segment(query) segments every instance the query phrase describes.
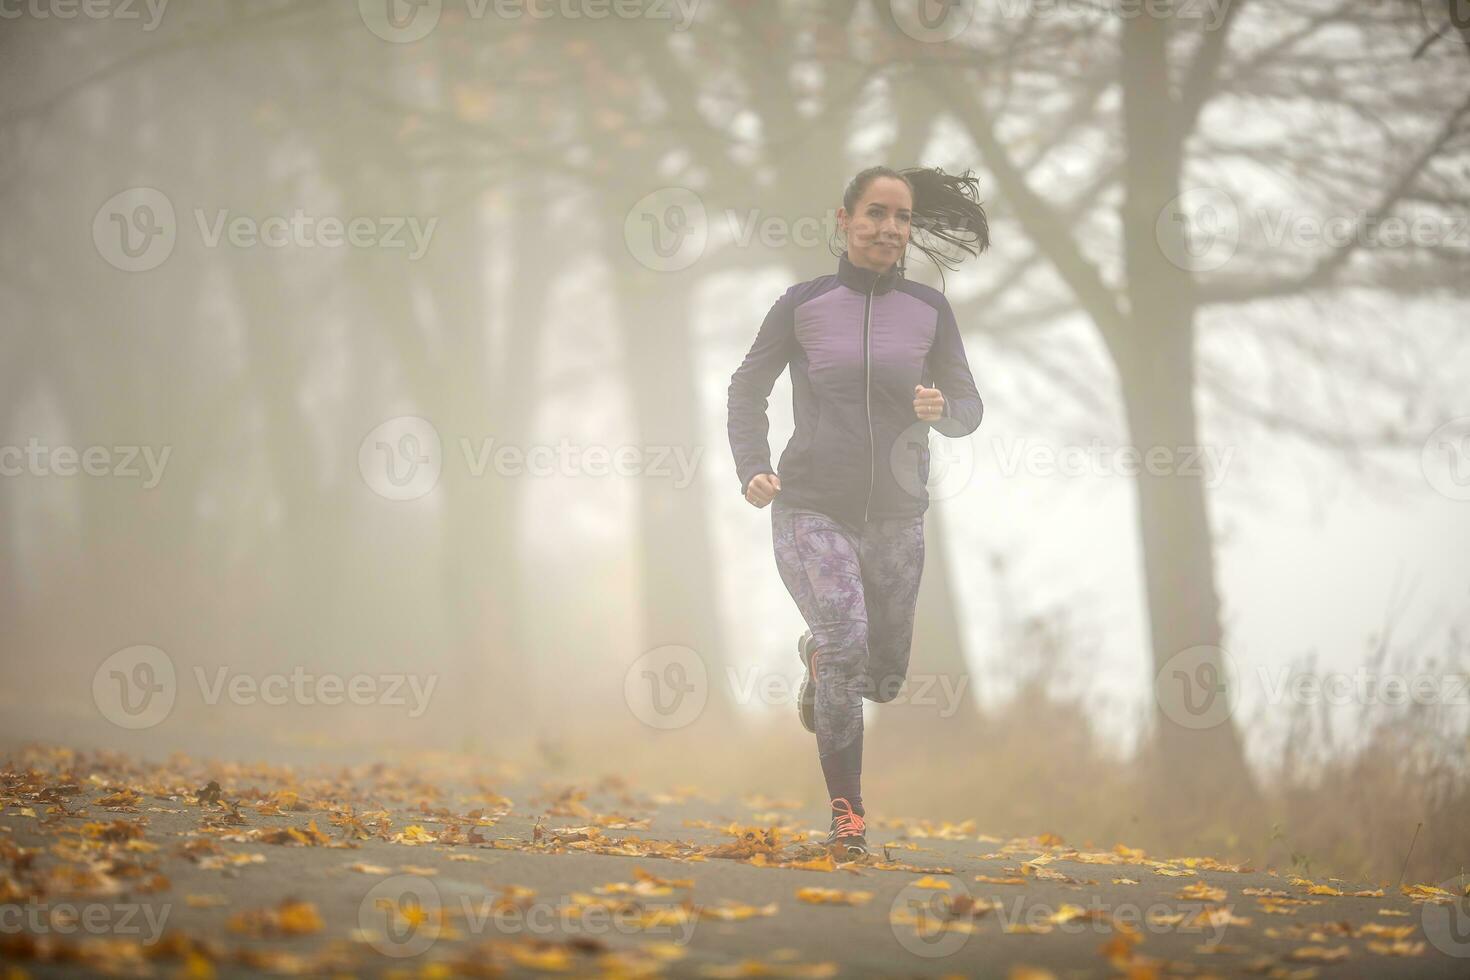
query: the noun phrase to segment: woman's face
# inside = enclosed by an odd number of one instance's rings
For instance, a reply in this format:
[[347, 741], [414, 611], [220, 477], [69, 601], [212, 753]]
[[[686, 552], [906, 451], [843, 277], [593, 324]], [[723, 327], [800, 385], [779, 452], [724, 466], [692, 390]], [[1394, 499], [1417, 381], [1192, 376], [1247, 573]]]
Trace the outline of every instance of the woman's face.
[[837, 213], [839, 227], [846, 233], [849, 259], [856, 265], [882, 272], [892, 267], [903, 253], [909, 242], [912, 201], [912, 194], [906, 181], [891, 177], [878, 177], [871, 181], [850, 215], [843, 207]]

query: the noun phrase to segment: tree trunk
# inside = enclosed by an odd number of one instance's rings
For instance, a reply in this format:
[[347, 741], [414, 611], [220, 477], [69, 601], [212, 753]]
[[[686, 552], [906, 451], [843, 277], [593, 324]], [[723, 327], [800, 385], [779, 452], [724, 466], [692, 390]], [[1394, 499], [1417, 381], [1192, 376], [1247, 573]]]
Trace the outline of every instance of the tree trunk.
[[[1182, 465], [1201, 444], [1195, 410], [1194, 289], [1192, 274], [1167, 259], [1180, 254], [1184, 228], [1159, 219], [1179, 192], [1183, 148], [1176, 103], [1170, 94], [1166, 20], [1133, 17], [1124, 24], [1122, 47], [1123, 119], [1129, 165], [1125, 171], [1122, 221], [1130, 322], [1125, 335], [1106, 336], [1120, 377], [1131, 444], [1143, 455], [1136, 485], [1152, 655], [1157, 726], [1152, 755], [1151, 795], [1157, 809], [1178, 817], [1168, 821], [1182, 839], [1224, 824], [1253, 835], [1260, 825], [1260, 799], [1231, 716], [1233, 692], [1220, 684], [1226, 667], [1205, 487], [1199, 469]], [[1169, 466], [1147, 466], [1149, 451], [1171, 453]]]
[[440, 383], [444, 391], [436, 417], [444, 419], [445, 452], [443, 554], [446, 593], [458, 655], [461, 715], [477, 734], [500, 740], [524, 731], [541, 716], [534, 701], [534, 651], [528, 650], [522, 603], [522, 568], [517, 545], [517, 511], [526, 480], [497, 474], [491, 465], [477, 478], [468, 473], [459, 438], [467, 437], [476, 453], [485, 439], [494, 439], [493, 446], [527, 444], [535, 399], [534, 387], [549, 281], [549, 230], [544, 227], [538, 180], [523, 189], [533, 203], [528, 207], [513, 206], [506, 220], [514, 243], [499, 259], [509, 265], [508, 323], [503, 326], [505, 353], [487, 374], [489, 325], [481, 283], [490, 270], [483, 222], [462, 216], [441, 222], [435, 257], [435, 300], [444, 316], [444, 332], [454, 348]]
[[[697, 724], [717, 727], [730, 719], [733, 693], [726, 669], [728, 661], [717, 601], [717, 581], [703, 481], [697, 479], [682, 488], [672, 476], [644, 475], [638, 479], [637, 562], [642, 588], [642, 651], [669, 644], [691, 648], [702, 660], [707, 674], [708, 701]], [[663, 275], [619, 266], [614, 269], [613, 280], [626, 359], [630, 393], [645, 460], [653, 460], [655, 452], [682, 452], [689, 458], [705, 450], [690, 334], [692, 277]], [[709, 464], [706, 453], [697, 458], [696, 474]]]

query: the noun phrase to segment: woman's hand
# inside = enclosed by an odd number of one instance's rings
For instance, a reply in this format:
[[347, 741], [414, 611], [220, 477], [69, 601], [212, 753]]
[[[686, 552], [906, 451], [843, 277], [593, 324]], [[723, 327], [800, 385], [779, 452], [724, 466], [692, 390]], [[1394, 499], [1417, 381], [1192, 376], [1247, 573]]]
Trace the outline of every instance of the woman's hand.
[[745, 491], [745, 499], [754, 506], [762, 508], [768, 505], [780, 491], [780, 482], [779, 477], [771, 473], [761, 473], [752, 478]]
[[942, 417], [945, 403], [942, 393], [936, 388], [926, 388], [921, 385], [915, 385], [914, 409], [919, 419], [929, 421], [935, 421]]

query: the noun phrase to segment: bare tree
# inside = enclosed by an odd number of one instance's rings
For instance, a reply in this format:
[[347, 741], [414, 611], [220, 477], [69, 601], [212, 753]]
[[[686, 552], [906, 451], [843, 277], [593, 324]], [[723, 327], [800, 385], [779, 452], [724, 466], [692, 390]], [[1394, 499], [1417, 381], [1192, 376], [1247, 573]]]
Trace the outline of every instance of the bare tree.
[[[1206, 443], [1198, 408], [1203, 397], [1314, 440], [1343, 429], [1343, 420], [1271, 411], [1212, 387], [1226, 366], [1200, 362], [1199, 332], [1249, 304], [1361, 284], [1395, 291], [1455, 282], [1448, 253], [1432, 246], [1394, 256], [1366, 255], [1352, 244], [1304, 256], [1301, 249], [1272, 249], [1246, 232], [1237, 257], [1218, 270], [1202, 271], [1188, 262], [1193, 240], [1180, 212], [1182, 192], [1215, 187], [1245, 209], [1255, 207], [1252, 165], [1291, 174], [1298, 212], [1323, 219], [1339, 213], [1387, 215], [1408, 204], [1464, 207], [1433, 165], [1464, 150], [1467, 103], [1446, 85], [1431, 99], [1420, 96], [1430, 71], [1465, 74], [1462, 62], [1441, 55], [1430, 65], [1413, 66], [1412, 20], [1330, 3], [1304, 3], [1271, 9], [1236, 1], [1217, 24], [1199, 25], [1180, 16], [1068, 17], [1053, 11], [1012, 20], [995, 17], [952, 38], [915, 40], [891, 28], [893, 70], [916, 73], [959, 122], [985, 161], [991, 181], [1051, 279], [1100, 332], [1115, 377], [1131, 445], [1192, 448]], [[1199, 663], [1221, 671], [1222, 629], [1207, 495], [1200, 474], [1151, 475], [1145, 469], [1135, 479], [1154, 670], [1160, 673], [1178, 653], [1204, 647]], [[1194, 728], [1172, 720], [1161, 701], [1157, 729], [1159, 792], [1188, 812], [1204, 814], [1206, 800], [1237, 800], [1252, 814], [1256, 795], [1235, 728], [1229, 722]], [[1274, 326], [1255, 338], [1268, 350], [1283, 343], [1317, 353], [1292, 365], [1308, 374], [1341, 368], [1335, 357], [1303, 337], [1319, 326], [1307, 321], [1299, 332]], [[1393, 138], [1345, 145], [1342, 127], [1291, 122], [1328, 107], [1352, 120], [1350, 131], [1389, 133], [1386, 117], [1406, 119]], [[1379, 442], [1415, 446], [1422, 437], [1412, 424], [1386, 430], [1378, 419], [1357, 423]], [[1414, 398], [1412, 378], [1379, 376], [1378, 389]], [[1062, 157], [1069, 179], [1060, 194], [1035, 185], [1044, 172], [1053, 188]], [[1413, 92], [1391, 82], [1408, 71], [1420, 78]], [[1022, 280], [1013, 277], [986, 297], [1003, 296]]]

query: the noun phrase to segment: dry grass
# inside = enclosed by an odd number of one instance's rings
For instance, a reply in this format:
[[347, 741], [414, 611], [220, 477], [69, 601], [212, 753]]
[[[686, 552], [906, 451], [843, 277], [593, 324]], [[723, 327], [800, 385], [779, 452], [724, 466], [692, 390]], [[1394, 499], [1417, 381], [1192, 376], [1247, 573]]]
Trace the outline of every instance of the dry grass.
[[[1257, 867], [1374, 882], [1442, 881], [1470, 865], [1470, 710], [1462, 706], [1366, 704], [1355, 710], [1352, 746], [1309, 704], [1273, 709], [1290, 712], [1291, 732], [1267, 771], [1256, 774], [1264, 812], [1247, 822], [1223, 806], [1202, 814], [1144, 804], [1149, 742], [1136, 756], [1119, 757], [1097, 737], [1080, 702], [1050, 694], [1045, 680], [1060, 654], [1054, 633], [1032, 632], [1049, 639], [1025, 653], [1036, 668], [1012, 701], [986, 715], [938, 720], [917, 705], [885, 705], [866, 735], [864, 793], [871, 814], [976, 822], [978, 832], [1010, 837], [1050, 832], [1080, 846], [1125, 844], [1159, 854], [1196, 853], [1247, 860]], [[813, 740], [789, 716], [750, 732], [703, 725], [650, 738], [646, 729], [610, 737], [605, 730], [592, 742], [571, 736], [560, 759], [565, 775], [601, 776], [615, 771], [610, 759], [623, 760], [622, 772], [647, 788], [687, 784], [731, 800], [754, 795], [819, 803], [822, 783]], [[1450, 643], [1462, 653], [1419, 663], [1420, 673], [1466, 676], [1462, 644]], [[729, 803], [731, 817], [749, 817], [749, 811]], [[1270, 829], [1246, 833], [1244, 825]], [[1369, 668], [1386, 669], [1381, 658]]]

